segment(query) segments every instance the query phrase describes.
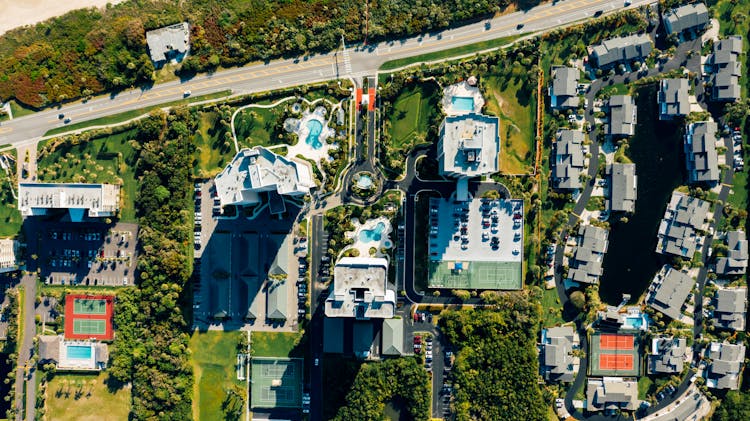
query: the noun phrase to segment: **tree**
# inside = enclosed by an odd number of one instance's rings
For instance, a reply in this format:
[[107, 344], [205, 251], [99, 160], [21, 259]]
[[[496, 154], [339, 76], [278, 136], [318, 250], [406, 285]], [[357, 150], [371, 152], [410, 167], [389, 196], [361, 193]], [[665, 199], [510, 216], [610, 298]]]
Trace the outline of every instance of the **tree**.
[[583, 310], [586, 304], [586, 298], [583, 292], [581, 291], [575, 291], [570, 294], [570, 300], [573, 305], [579, 310]]

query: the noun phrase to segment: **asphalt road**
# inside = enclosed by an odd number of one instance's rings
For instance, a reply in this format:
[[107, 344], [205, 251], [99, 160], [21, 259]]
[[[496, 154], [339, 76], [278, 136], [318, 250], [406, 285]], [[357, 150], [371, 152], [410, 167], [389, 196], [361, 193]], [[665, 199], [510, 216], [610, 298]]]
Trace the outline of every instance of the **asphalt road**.
[[[499, 17], [425, 35], [371, 45], [348, 48], [346, 54], [330, 53], [295, 59], [277, 60], [264, 64], [257, 64], [200, 75], [186, 81], [177, 80], [153, 86], [149, 89], [135, 89], [93, 99], [85, 103], [77, 102], [11, 120], [0, 125], [0, 145], [14, 145], [34, 143], [49, 130], [64, 125], [58, 114], [62, 113], [74, 123], [81, 122], [180, 99], [187, 89], [195, 96], [231, 89], [236, 94], [257, 92], [333, 79], [375, 74], [383, 63], [390, 60], [443, 50], [483, 41], [519, 34], [528, 34], [560, 26], [590, 17], [597, 11], [607, 12], [624, 8], [624, 0], [565, 0], [554, 4], [550, 2], [525, 11], [513, 13]], [[634, 0], [630, 8], [652, 3], [655, 0]], [[344, 62], [344, 56], [349, 56], [348, 65]]]

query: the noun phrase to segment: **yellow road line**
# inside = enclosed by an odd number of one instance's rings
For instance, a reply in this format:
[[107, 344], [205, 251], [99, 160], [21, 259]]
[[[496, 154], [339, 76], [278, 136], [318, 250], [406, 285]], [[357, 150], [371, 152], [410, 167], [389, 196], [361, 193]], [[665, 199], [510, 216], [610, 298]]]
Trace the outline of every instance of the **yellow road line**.
[[0, 127], [0, 133], [5, 133], [12, 132], [13, 130], [13, 128], [11, 127]]

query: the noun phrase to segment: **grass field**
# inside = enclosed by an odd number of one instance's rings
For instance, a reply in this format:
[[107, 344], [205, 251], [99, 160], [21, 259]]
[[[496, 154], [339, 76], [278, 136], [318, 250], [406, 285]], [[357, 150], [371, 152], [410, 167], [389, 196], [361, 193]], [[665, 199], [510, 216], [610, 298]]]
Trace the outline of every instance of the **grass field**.
[[535, 105], [533, 97], [528, 96], [520, 88], [518, 84], [506, 79], [501, 79], [495, 76], [485, 78], [486, 91], [485, 96], [486, 103], [485, 109], [488, 114], [498, 116], [500, 120], [500, 138], [501, 142], [500, 165], [501, 173], [510, 174], [524, 174], [530, 171], [533, 163]]
[[388, 61], [381, 66], [379, 70], [391, 70], [418, 63], [435, 61], [448, 58], [455, 57], [504, 46], [519, 38], [519, 35], [504, 37], [453, 48], [430, 53], [423, 54], [405, 58]]
[[285, 332], [252, 332], [251, 337], [251, 355], [255, 357], [304, 357], [304, 351], [300, 345], [302, 337], [299, 333]]
[[225, 97], [231, 94], [231, 90], [225, 90], [219, 92], [176, 100], [125, 112], [82, 122], [69, 124], [52, 129], [45, 133], [45, 136], [49, 136], [94, 126], [105, 125], [110, 125], [120, 123], [135, 118], [148, 113], [156, 109], [171, 107], [182, 105], [188, 105], [192, 103]]
[[229, 130], [219, 123], [219, 113], [211, 111], [204, 111], [199, 113], [198, 122], [199, 120], [198, 129], [194, 136], [194, 143], [196, 146], [196, 160], [193, 167], [193, 172], [195, 176], [202, 177], [210, 177], [218, 174], [231, 159], [235, 153], [233, 140], [225, 135]]
[[748, 172], [750, 167], [746, 166], [743, 171], [738, 172], [734, 172], [732, 192], [728, 197], [728, 201], [734, 208], [739, 210], [748, 208], [748, 187]]
[[[236, 380], [236, 366], [237, 345], [245, 332], [235, 331], [231, 332], [217, 331], [209, 331], [207, 332], [194, 332], [190, 340], [189, 346], [192, 356], [191, 361], [193, 368], [195, 379], [194, 383], [193, 416], [196, 420], [209, 420], [224, 419], [224, 413], [222, 405], [226, 398], [228, 389], [236, 387], [246, 387], [245, 383]], [[242, 396], [246, 396], [243, 391]]]
[[136, 222], [134, 203], [136, 197], [137, 185], [134, 175], [134, 167], [137, 157], [136, 151], [130, 146], [129, 142], [135, 134], [135, 129], [85, 142], [76, 145], [61, 144], [51, 153], [45, 155], [38, 160], [38, 181], [106, 183], [122, 184], [122, 190], [121, 215], [120, 220], [124, 222]]
[[564, 323], [562, 316], [562, 307], [559, 301], [556, 288], [544, 289], [542, 297], [543, 319], [543, 327], [552, 327], [560, 325]]
[[430, 120], [438, 110], [441, 93], [437, 85], [431, 82], [420, 84], [415, 84], [404, 89], [402, 93], [394, 100], [391, 115], [387, 117], [391, 122], [391, 136], [392, 148], [399, 150], [406, 150], [420, 143], [424, 142]]
[[[16, 235], [20, 232], [23, 220], [21, 215], [17, 208], [16, 200], [13, 193], [16, 183], [15, 174], [10, 174], [0, 169], [0, 237], [12, 237]], [[3, 152], [3, 154], [14, 156], [16, 155], [15, 151]]]
[[25, 107], [19, 104], [14, 100], [12, 100], [9, 102], [13, 118], [17, 118], [32, 114], [36, 112], [35, 110]]
[[267, 146], [278, 144], [280, 140], [275, 136], [283, 131], [281, 118], [282, 119], [284, 112], [285, 104], [281, 104], [273, 108], [252, 108], [242, 110], [237, 116], [235, 122], [235, 129], [240, 147]]
[[114, 421], [127, 420], [129, 415], [131, 398], [130, 389], [126, 386], [110, 390], [107, 384], [108, 375], [103, 373], [88, 375], [66, 375], [58, 374], [48, 384], [46, 395], [46, 419], [58, 421]]

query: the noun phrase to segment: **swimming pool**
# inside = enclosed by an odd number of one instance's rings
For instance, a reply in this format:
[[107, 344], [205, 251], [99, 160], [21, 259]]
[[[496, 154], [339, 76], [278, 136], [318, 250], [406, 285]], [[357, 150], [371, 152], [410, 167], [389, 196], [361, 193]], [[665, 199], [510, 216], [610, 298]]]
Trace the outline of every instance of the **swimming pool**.
[[87, 346], [67, 345], [67, 357], [70, 359], [90, 359], [92, 354], [92, 350], [91, 346]]
[[630, 329], [634, 329], [639, 330], [643, 328], [644, 324], [644, 318], [642, 317], [626, 317], [624, 322], [623, 324], [623, 328]]
[[367, 189], [371, 187], [372, 185], [372, 178], [368, 175], [361, 175], [358, 180], [357, 182], [358, 186], [359, 187], [363, 189]]
[[466, 97], [454, 96], [451, 100], [451, 104], [453, 109], [457, 111], [474, 111], [474, 97]]
[[359, 235], [360, 241], [367, 243], [367, 242], [380, 241], [385, 227], [385, 222], [380, 222], [372, 229], [366, 230], [362, 230]]
[[309, 145], [311, 145], [313, 149], [319, 149], [323, 146], [319, 139], [319, 136], [322, 131], [322, 123], [315, 119], [310, 119], [307, 123], [307, 128], [309, 129], [309, 133], [305, 142]]

